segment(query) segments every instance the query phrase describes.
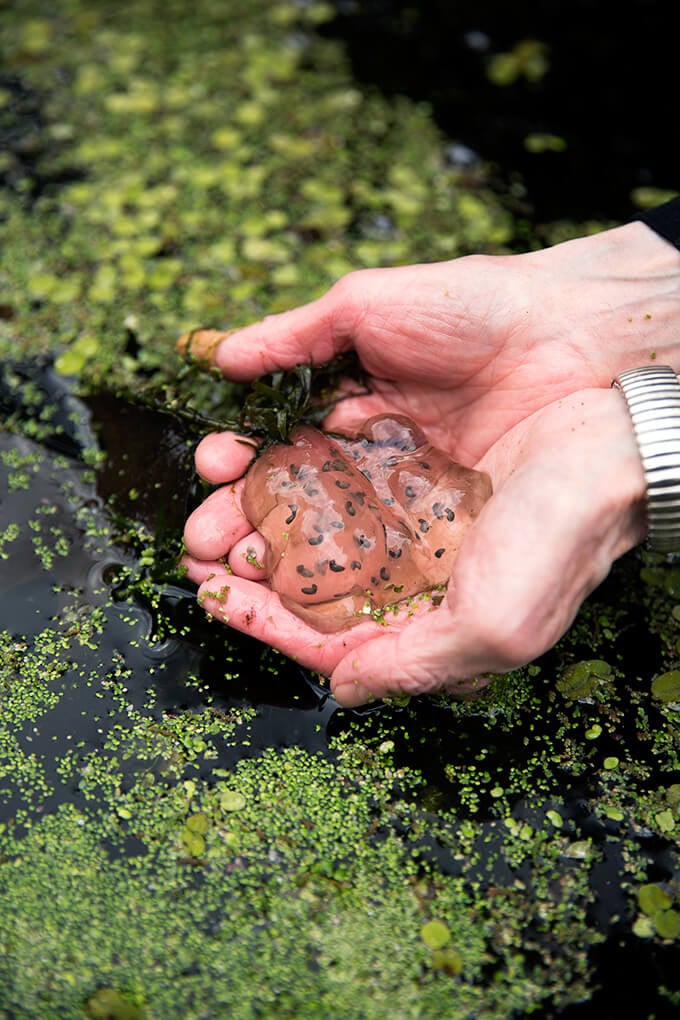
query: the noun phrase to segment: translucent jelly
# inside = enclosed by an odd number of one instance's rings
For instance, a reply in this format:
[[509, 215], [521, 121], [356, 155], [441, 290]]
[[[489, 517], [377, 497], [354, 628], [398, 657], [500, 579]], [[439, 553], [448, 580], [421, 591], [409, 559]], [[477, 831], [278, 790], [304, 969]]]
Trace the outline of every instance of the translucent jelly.
[[447, 582], [464, 533], [492, 492], [488, 475], [455, 464], [446, 453], [431, 446], [421, 429], [404, 415], [379, 415], [368, 420], [356, 438], [329, 435], [307, 425], [293, 429], [290, 444], [274, 444], [259, 457], [247, 473], [243, 501], [244, 513], [266, 541], [264, 568], [271, 586], [291, 611], [322, 632], [332, 632], [354, 625], [378, 609]]

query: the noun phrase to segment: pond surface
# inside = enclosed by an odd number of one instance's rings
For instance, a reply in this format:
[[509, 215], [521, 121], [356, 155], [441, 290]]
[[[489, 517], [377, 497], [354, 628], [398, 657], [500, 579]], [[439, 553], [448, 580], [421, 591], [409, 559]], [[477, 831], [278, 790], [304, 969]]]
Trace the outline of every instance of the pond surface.
[[324, 30], [346, 43], [357, 78], [392, 94], [403, 94], [430, 103], [436, 120], [451, 140], [451, 158], [466, 159], [465, 149], [454, 147], [457, 142], [496, 164], [505, 187], [522, 182], [533, 216], [540, 221], [555, 219], [629, 219], [634, 212], [633, 190], [643, 188], [677, 189], [677, 161], [666, 99], [674, 92], [670, 73], [675, 61], [675, 42], [668, 28], [669, 5], [663, 0], [631, 0], [623, 17], [619, 6], [607, 0], [578, 0], [567, 4], [554, 0], [523, 0], [510, 4], [489, 0], [472, 4], [432, 0], [416, 4], [406, 0], [338, 1], [339, 16]]
[[[406, 833], [422, 868], [444, 880], [476, 885], [487, 898], [493, 889], [524, 889], [533, 910], [554, 895], [582, 938], [595, 938], [587, 963], [602, 991], [558, 1012], [563, 1016], [599, 1016], [604, 1006], [625, 1008], [632, 992], [648, 1005], [666, 1008], [658, 986], [674, 987], [678, 951], [667, 941], [658, 946], [633, 934], [630, 889], [639, 874], [658, 889], [672, 889], [678, 867], [669, 830], [661, 834], [645, 823], [680, 802], [676, 752], [652, 740], [640, 720], [658, 732], [669, 726], [644, 689], [663, 661], [663, 648], [620, 595], [623, 582], [642, 605], [646, 591], [632, 556], [603, 588], [599, 606], [569, 643], [534, 667], [533, 694], [521, 680], [467, 709], [428, 699], [354, 713], [338, 709], [315, 678], [246, 638], [230, 634], [205, 620], [174, 566], [177, 530], [189, 509], [194, 480], [190, 454], [195, 438], [173, 416], [105, 393], [79, 399], [48, 362], [5, 366], [0, 391], [5, 413], [19, 431], [0, 433], [0, 534], [4, 534], [0, 619], [22, 654], [37, 657], [49, 633], [47, 652], [67, 636], [68, 659], [49, 681], [49, 694], [30, 694], [23, 724], [16, 712], [14, 764], [22, 782], [4, 786], [0, 823], [21, 840], [39, 817], [68, 809], [91, 815], [93, 790], [83, 778], [92, 767], [116, 770], [115, 812], [133, 813], [119, 798], [151, 783], [167, 784], [169, 767], [177, 782], [214, 784], [248, 762], [289, 749], [337, 761], [338, 747], [351, 746], [360, 754], [355, 783], [378, 749], [387, 746], [401, 777], [418, 776], [420, 805], [378, 827], [377, 834]], [[144, 730], [208, 716], [211, 720], [209, 754], [204, 725], [182, 736], [184, 760], [171, 767], [172, 751], [160, 741], [149, 759]], [[110, 852], [124, 860], [148, 860], [149, 846], [137, 823], [122, 831], [100, 828]], [[599, 640], [592, 625], [608, 631], [602, 643], [614, 668], [600, 660], [564, 669]], [[539, 923], [529, 940], [544, 960], [557, 936], [556, 917], [545, 931]], [[549, 838], [558, 852], [546, 872], [536, 857]], [[465, 860], [453, 850], [460, 825], [468, 827]], [[93, 789], [98, 810], [107, 810], [107, 788], [100, 779]], [[233, 721], [248, 718], [247, 733], [235, 740]], [[620, 978], [623, 959], [634, 969], [633, 985]], [[40, 441], [29, 438], [31, 420], [42, 433]]]
[[[142, 398], [148, 383], [198, 413], [217, 417], [240, 397], [212, 379], [184, 378], [172, 353], [175, 336], [198, 325], [241, 322], [311, 298], [349, 268], [507, 249], [558, 219], [626, 216], [631, 187], [670, 185], [660, 105], [620, 104], [632, 47], [656, 49], [638, 93], [663, 73], [668, 33], [644, 35], [660, 5], [637, 3], [611, 23], [597, 4], [444, 5], [364, 4], [321, 27], [334, 12], [325, 4], [219, 0], [120, 3], [70, 1], [50, 12], [37, 0], [5, 16], [7, 71], [0, 93], [2, 153], [0, 356], [0, 1017], [254, 1018], [264, 1016], [382, 1018], [673, 1015], [680, 1003], [680, 724], [680, 566], [638, 549], [619, 563], [554, 652], [495, 683], [475, 705], [431, 697], [349, 712], [338, 709], [319, 680], [253, 642], [207, 621], [176, 567], [183, 519], [200, 496], [191, 462], [198, 429]], [[441, 136], [427, 111], [391, 91], [429, 99], [449, 135]], [[579, 65], [581, 92], [568, 82], [577, 40], [588, 47]], [[491, 59], [505, 55], [495, 72], [517, 76], [503, 87], [487, 77]], [[599, 124], [610, 125], [612, 160], [603, 159]], [[541, 133], [548, 151], [527, 153], [524, 140]], [[346, 34], [354, 71], [335, 39]], [[454, 59], [440, 60], [443, 39]]]

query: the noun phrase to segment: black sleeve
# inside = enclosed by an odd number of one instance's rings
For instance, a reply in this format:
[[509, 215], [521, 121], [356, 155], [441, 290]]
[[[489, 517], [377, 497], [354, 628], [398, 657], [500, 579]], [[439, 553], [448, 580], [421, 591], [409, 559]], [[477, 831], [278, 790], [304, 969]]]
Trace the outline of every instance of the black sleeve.
[[658, 234], [680, 250], [680, 197], [676, 197], [657, 207], [642, 212], [633, 218], [643, 222]]

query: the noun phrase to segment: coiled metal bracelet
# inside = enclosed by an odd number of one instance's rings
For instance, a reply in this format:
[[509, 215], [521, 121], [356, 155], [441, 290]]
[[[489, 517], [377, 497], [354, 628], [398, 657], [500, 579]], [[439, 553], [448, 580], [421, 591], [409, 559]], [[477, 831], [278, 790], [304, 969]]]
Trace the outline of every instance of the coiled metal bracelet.
[[667, 552], [680, 551], [680, 383], [673, 369], [665, 365], [650, 365], [623, 371], [611, 383], [624, 394], [632, 421], [646, 480], [647, 494], [648, 544], [654, 550]]

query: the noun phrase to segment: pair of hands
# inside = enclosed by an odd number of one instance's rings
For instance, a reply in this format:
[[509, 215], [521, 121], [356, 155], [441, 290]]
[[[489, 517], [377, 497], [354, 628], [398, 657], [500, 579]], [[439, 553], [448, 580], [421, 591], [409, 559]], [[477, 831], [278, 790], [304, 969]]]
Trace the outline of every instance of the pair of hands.
[[252, 454], [230, 434], [207, 436], [196, 451], [197, 472], [219, 488], [190, 516], [185, 528], [186, 566], [206, 610], [217, 619], [270, 644], [307, 667], [328, 676], [337, 702], [350, 707], [394, 693], [418, 694], [442, 688], [464, 694], [483, 687], [486, 673], [508, 671], [549, 649], [568, 628], [585, 597], [605, 578], [613, 561], [645, 537], [644, 476], [624, 399], [609, 386], [617, 372], [655, 360], [680, 368], [680, 257], [676, 250], [639, 222], [534, 253], [504, 257], [471, 256], [444, 263], [351, 273], [315, 302], [229, 334], [209, 352], [190, 351], [195, 357], [208, 357], [227, 377], [241, 381], [311, 360], [317, 365], [353, 347], [372, 380], [372, 393], [341, 401], [329, 416], [326, 427], [342, 432], [375, 414], [398, 411], [418, 422], [433, 443], [461, 463], [489, 473], [495, 492], [463, 539], [444, 601], [435, 609], [397, 617], [387, 626], [369, 620], [343, 632], [323, 636], [290, 613], [243, 557], [228, 554], [258, 541], [240, 508], [241, 479]]

